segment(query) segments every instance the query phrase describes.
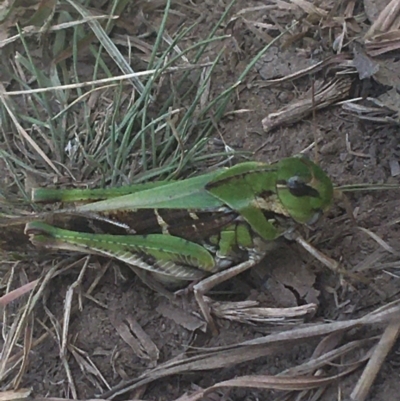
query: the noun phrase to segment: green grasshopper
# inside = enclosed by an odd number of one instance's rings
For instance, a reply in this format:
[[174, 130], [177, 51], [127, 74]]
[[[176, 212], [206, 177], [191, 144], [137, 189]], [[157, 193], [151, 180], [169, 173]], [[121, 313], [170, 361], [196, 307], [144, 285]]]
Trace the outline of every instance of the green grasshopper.
[[[283, 235], [290, 235], [298, 224], [314, 224], [333, 202], [333, 187], [331, 181], [321, 168], [304, 157], [291, 157], [272, 164], [245, 162], [226, 169], [221, 169], [192, 178], [179, 181], [162, 181], [111, 189], [78, 190], [34, 189], [32, 195], [33, 202], [86, 202], [71, 209], [55, 212], [53, 222], [33, 221], [26, 225], [25, 231], [35, 245], [98, 254], [118, 259], [140, 270], [149, 272], [162, 281], [169, 282], [201, 281], [194, 285], [195, 297], [207, 322], [214, 328], [209, 310], [203, 299], [203, 294], [220, 282], [252, 267], [264, 257], [272, 241]], [[65, 222], [66, 215], [71, 215], [71, 221]]]

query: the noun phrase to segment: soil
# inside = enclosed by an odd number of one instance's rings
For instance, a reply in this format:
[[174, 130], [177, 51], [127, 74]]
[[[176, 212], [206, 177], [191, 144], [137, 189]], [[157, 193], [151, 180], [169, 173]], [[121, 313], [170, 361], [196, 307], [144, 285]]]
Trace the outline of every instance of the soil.
[[[69, 329], [70, 349], [67, 357], [79, 399], [89, 399], [105, 392], [125, 379], [136, 377], [146, 370], [173, 358], [177, 358], [191, 347], [207, 347], [230, 344], [257, 337], [276, 328], [253, 326], [217, 319], [220, 334], [214, 338], [210, 333], [187, 329], [162, 312], [166, 305], [187, 312], [195, 308], [190, 296], [170, 300], [150, 289], [126, 266], [93, 257], [80, 285], [75, 288], [75, 297], [83, 297], [83, 308], [73, 314]], [[314, 245], [325, 254], [339, 261], [346, 270], [360, 272], [366, 283], [345, 278], [329, 270], [294, 243], [282, 241], [257, 268], [243, 275], [240, 299], [259, 297], [269, 288], [276, 289], [266, 296], [273, 306], [289, 306], [315, 301], [318, 305], [315, 321], [348, 319], [358, 317], [397, 298], [400, 290], [400, 282], [396, 272], [396, 256], [388, 253], [359, 226], [370, 230], [398, 251], [400, 234], [396, 223], [400, 216], [398, 193], [378, 191], [348, 195], [351, 206], [356, 212], [356, 226], [347, 216], [343, 202], [338, 202], [310, 236]], [[318, 138], [318, 162], [337, 185], [357, 183], [398, 183], [398, 177], [391, 177], [390, 161], [400, 156], [399, 133], [397, 128], [365, 122], [347, 114], [340, 107], [330, 107], [293, 125], [278, 128], [268, 133], [263, 132], [261, 120], [309, 88], [312, 79], [308, 78], [271, 88], [263, 87], [262, 63], [248, 75], [245, 83], [239, 87], [231, 109], [244, 111], [225, 118], [218, 128], [225, 142], [234, 149], [254, 152], [255, 160], [270, 162], [301, 152]], [[136, 397], [148, 400], [173, 400], [187, 392], [242, 375], [261, 374], [274, 374], [305, 361], [311, 356], [316, 344], [310, 341], [305, 341], [283, 352], [231, 367], [171, 376], [154, 381], [143, 388], [143, 393], [125, 394], [122, 399]], [[32, 387], [35, 395], [61, 397], [71, 397], [56, 338], [50, 337], [47, 341], [33, 348], [29, 368], [22, 381], [23, 387]], [[260, 40], [243, 25], [235, 28], [235, 37], [241, 49], [240, 53], [227, 54], [213, 78], [211, 91], [218, 93], [232, 83], [262, 45]], [[395, 351], [384, 364], [368, 400], [381, 401], [397, 399], [400, 392], [400, 360]], [[52, 313], [60, 319], [67, 290], [76, 280], [84, 261], [52, 281], [47, 302]], [[127, 322], [135, 320], [159, 350], [158, 358], [153, 354], [138, 355], [123, 335]], [[236, 389], [209, 399], [250, 400], [279, 398], [279, 394], [260, 390]], [[347, 397], [359, 376], [360, 369], [353, 374], [341, 379], [327, 390], [321, 400], [331, 400]], [[208, 6], [206, 1], [203, 6], [204, 20], [192, 34], [197, 38], [204, 38], [219, 16], [214, 7], [214, 2]], [[109, 265], [90, 298], [83, 296], [101, 268]], [[259, 3], [237, 0], [236, 11]], [[294, 70], [303, 66], [301, 60], [294, 55], [289, 66]], [[381, 256], [376, 262], [366, 263], [372, 254]], [[395, 268], [385, 267], [384, 262], [392, 262]], [[313, 149], [307, 153], [313, 159], [316, 154]], [[224, 295], [215, 295], [216, 299], [224, 299]], [[297, 52], [293, 47], [285, 52]]]

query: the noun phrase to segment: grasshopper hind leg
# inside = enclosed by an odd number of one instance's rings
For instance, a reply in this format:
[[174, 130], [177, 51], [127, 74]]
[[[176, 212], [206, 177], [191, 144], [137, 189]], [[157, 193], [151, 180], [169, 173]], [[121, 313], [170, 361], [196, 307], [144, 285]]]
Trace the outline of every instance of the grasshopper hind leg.
[[173, 292], [169, 291], [168, 286], [160, 282], [153, 274], [149, 272], [132, 265], [127, 265], [139, 278], [144, 284], [152, 290], [162, 295], [168, 299], [172, 301], [175, 297]]
[[204, 295], [215, 286], [224, 282], [249, 269], [257, 264], [261, 259], [265, 255], [255, 254], [246, 261], [232, 267], [226, 270], [221, 271], [211, 276], [206, 278], [193, 286], [193, 290], [195, 298], [204, 317], [213, 335], [218, 335], [218, 330], [210, 312], [210, 309], [204, 298]]

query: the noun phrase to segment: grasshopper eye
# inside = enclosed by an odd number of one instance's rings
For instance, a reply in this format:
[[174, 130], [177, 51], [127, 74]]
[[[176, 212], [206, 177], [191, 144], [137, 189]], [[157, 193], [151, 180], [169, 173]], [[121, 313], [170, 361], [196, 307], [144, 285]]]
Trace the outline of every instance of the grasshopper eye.
[[281, 160], [278, 165], [276, 185], [276, 189], [279, 199], [289, 215], [295, 220], [300, 223], [309, 223], [318, 219], [319, 211], [325, 211], [330, 207], [333, 197], [333, 185], [326, 173], [318, 166], [309, 160], [299, 157], [293, 157]]
[[314, 188], [308, 185], [307, 184], [301, 177], [297, 176], [293, 176], [287, 180], [286, 185], [292, 195], [296, 197], [302, 197], [307, 196], [317, 198], [319, 197], [319, 192]]

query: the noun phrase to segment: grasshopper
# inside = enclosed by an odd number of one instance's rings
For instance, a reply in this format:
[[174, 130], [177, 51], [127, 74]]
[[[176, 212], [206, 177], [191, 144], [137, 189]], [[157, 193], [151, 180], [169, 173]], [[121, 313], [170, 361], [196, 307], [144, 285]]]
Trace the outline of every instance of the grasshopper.
[[[48, 189], [33, 189], [32, 196], [33, 202], [83, 202], [71, 209], [55, 213], [53, 221], [30, 221], [24, 229], [33, 244], [55, 249], [63, 249], [98, 254], [118, 259], [140, 270], [149, 272], [163, 282], [197, 282], [193, 288], [195, 297], [206, 320], [213, 330], [215, 327], [203, 295], [217, 284], [256, 265], [266, 254], [272, 241], [281, 236], [290, 236], [297, 224], [314, 224], [333, 202], [333, 185], [323, 170], [311, 161], [303, 157], [289, 157], [272, 164], [256, 162], [244, 162], [226, 169], [221, 169], [195, 177], [177, 181], [163, 181], [141, 184], [113, 189], [74, 190]], [[71, 215], [71, 221], [81, 220], [77, 227], [65, 222], [65, 215]]]

